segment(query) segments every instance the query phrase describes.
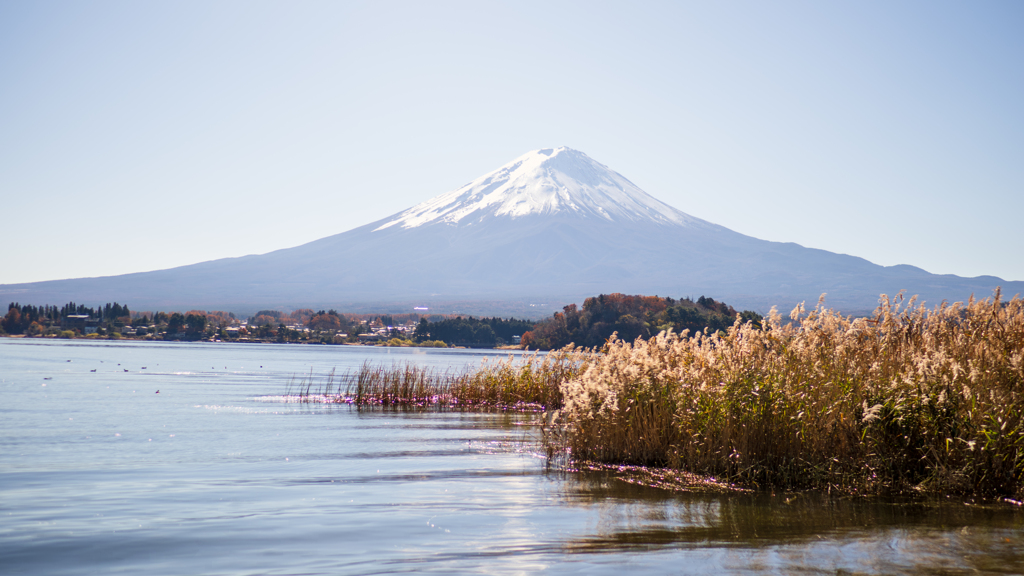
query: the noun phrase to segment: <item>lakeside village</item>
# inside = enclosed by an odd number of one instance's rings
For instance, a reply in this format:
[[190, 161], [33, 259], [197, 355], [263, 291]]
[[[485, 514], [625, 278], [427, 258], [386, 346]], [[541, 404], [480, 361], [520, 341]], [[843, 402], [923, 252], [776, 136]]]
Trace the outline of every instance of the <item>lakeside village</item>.
[[232, 312], [191, 310], [185, 313], [171, 312], [134, 311], [116, 302], [93, 308], [71, 302], [61, 307], [10, 304], [7, 313], [0, 321], [0, 335], [18, 337], [202, 341], [219, 342], [256, 342], [438, 347], [520, 347], [522, 333], [531, 329], [535, 323], [524, 320], [492, 318], [482, 319], [442, 314], [341, 314], [334, 310], [299, 309], [288, 313], [271, 310], [262, 310], [247, 318], [239, 318]]
[[61, 307], [10, 304], [6, 315], [0, 318], [0, 335], [21, 337], [159, 340], [230, 342], [258, 342], [393, 346], [558, 349], [571, 344], [586, 347], [602, 347], [614, 333], [624, 342], [650, 338], [663, 331], [722, 334], [738, 320], [760, 326], [762, 317], [753, 311], [737, 312], [733, 307], [706, 297], [678, 299], [616, 293], [587, 298], [581, 308], [571, 303], [548, 319], [537, 321], [425, 313], [425, 309], [403, 314], [341, 314], [334, 310], [299, 309], [289, 312], [262, 310], [244, 319], [230, 312], [193, 310], [186, 312], [138, 312], [116, 302], [93, 308], [71, 302]]

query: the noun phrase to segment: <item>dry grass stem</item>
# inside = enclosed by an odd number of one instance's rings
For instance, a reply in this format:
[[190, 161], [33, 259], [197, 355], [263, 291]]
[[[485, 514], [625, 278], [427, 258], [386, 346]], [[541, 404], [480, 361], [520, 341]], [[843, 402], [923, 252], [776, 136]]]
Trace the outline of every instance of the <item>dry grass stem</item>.
[[333, 403], [402, 408], [426, 408], [527, 410], [538, 411], [561, 407], [561, 383], [574, 377], [591, 357], [584, 349], [569, 348], [544, 355], [534, 354], [518, 358], [514, 356], [491, 362], [486, 361], [475, 371], [443, 370], [406, 364], [388, 366], [365, 363], [358, 371], [336, 378], [333, 372], [319, 381], [312, 373], [298, 382], [290, 382], [285, 399], [296, 402]]
[[993, 298], [926, 309], [910, 300], [884, 298], [872, 318], [849, 319], [819, 304], [814, 310], [795, 309], [786, 323], [774, 309], [761, 329], [738, 321], [723, 335], [661, 333], [648, 341], [611, 341], [599, 356], [562, 384], [563, 405], [548, 433], [549, 451], [563, 450], [575, 460], [666, 467], [755, 487], [814, 488], [852, 493], [915, 492], [1016, 497], [1024, 494], [1024, 302], [1019, 297], [1002, 303], [998, 290]]

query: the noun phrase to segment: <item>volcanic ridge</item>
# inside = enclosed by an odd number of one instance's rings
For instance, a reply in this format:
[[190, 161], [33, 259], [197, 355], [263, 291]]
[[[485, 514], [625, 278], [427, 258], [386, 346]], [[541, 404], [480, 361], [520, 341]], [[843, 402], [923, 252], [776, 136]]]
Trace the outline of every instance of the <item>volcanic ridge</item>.
[[50, 304], [62, 302], [130, 302], [134, 309], [192, 308], [246, 310], [275, 307], [387, 308], [392, 311], [426, 305], [441, 313], [457, 301], [463, 310], [482, 313], [516, 312], [509, 302], [534, 303], [537, 308], [521, 308], [519, 313], [540, 315], [595, 294], [616, 292], [680, 297], [708, 295], [741, 308], [765, 311], [775, 304], [784, 309], [802, 301], [813, 303], [825, 292], [829, 306], [857, 313], [874, 308], [881, 293], [894, 294], [903, 290], [933, 304], [989, 295], [999, 285], [1007, 295], [1024, 292], [1024, 282], [1010, 282], [991, 276], [972, 278], [933, 274], [909, 265], [883, 267], [857, 257], [753, 238], [695, 217], [659, 201], [616, 172], [576, 150], [564, 148], [535, 150], [458, 188], [376, 222], [306, 244], [261, 255], [222, 259], [164, 270], [108, 277], [0, 285], [0, 294], [20, 303]]

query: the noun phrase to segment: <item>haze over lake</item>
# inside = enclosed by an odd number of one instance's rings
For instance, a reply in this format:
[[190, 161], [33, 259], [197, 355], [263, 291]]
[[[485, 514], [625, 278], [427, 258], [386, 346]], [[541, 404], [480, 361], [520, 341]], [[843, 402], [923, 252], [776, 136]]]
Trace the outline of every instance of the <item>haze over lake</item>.
[[357, 368], [365, 361], [459, 368], [476, 366], [489, 352], [466, 350], [1, 339], [0, 344], [0, 511], [0, 564], [5, 574], [143, 573], [148, 574], [366, 574], [388, 572], [532, 573], [537, 571], [595, 573], [790, 573], [971, 573], [1010, 574], [1024, 571], [1020, 536], [1024, 515], [1012, 506], [970, 507], [958, 502], [905, 504], [801, 494], [717, 495], [673, 492], [629, 483], [609, 473], [576, 473], [550, 465], [537, 444], [536, 415], [445, 412], [395, 412], [281, 402], [277, 400], [291, 377]]

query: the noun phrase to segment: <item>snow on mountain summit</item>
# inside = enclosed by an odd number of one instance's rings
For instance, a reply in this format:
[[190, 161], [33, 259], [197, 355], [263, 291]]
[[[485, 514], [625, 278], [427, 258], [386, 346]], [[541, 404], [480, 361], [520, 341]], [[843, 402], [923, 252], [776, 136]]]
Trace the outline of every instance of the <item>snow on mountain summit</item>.
[[455, 190], [435, 197], [398, 214], [381, 225], [375, 231], [397, 226], [408, 229], [435, 223], [454, 225], [480, 222], [490, 217], [506, 217], [515, 218], [531, 215], [562, 215], [586, 218], [594, 217], [614, 222], [635, 222], [650, 221], [657, 224], [674, 225], [708, 224], [703, 221], [688, 215], [650, 196], [624, 177], [580, 152], [566, 147], [531, 151], [509, 163]]

